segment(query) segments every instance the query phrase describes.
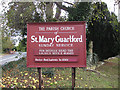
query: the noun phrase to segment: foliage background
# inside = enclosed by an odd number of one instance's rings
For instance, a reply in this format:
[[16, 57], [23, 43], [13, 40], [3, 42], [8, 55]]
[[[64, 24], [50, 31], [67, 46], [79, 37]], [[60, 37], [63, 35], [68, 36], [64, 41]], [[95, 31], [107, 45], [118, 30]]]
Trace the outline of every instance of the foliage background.
[[[75, 3], [63, 2], [69, 4], [69, 6], [67, 6], [61, 2], [40, 2], [34, 1], [36, 2], [10, 2], [9, 5], [9, 9], [4, 14], [3, 29], [4, 27], [3, 33], [5, 33], [3, 37], [7, 38], [15, 35], [13, 34], [18, 32], [21, 33], [22, 39], [20, 42], [18, 47], [16, 48], [20, 51], [26, 51], [26, 41], [25, 37], [27, 34], [27, 23], [30, 22], [49, 22], [68, 21], [85, 21], [87, 22], [86, 26], [87, 46], [87, 52], [89, 49], [89, 44], [92, 40], [93, 42], [93, 53], [97, 54], [100, 60], [103, 60], [110, 57], [120, 54], [120, 30], [120, 24], [117, 19], [117, 17], [114, 13], [109, 11], [107, 6], [106, 3], [102, 2], [93, 2], [95, 3], [89, 2], [73, 2]], [[68, 16], [61, 16], [61, 10], [63, 10], [68, 13]], [[55, 6], [56, 4], [56, 8], [52, 8]], [[13, 48], [11, 47], [7, 46], [11, 49]], [[53, 11], [56, 10], [56, 12]], [[6, 39], [2, 40], [3, 41]], [[8, 29], [9, 27], [9, 31]]]

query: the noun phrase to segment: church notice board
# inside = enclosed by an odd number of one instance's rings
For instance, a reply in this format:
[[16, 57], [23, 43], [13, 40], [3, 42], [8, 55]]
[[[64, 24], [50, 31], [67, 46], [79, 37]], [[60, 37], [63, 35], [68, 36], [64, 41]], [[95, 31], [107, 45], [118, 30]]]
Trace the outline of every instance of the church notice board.
[[73, 22], [54, 22], [36, 23], [28, 23], [27, 26], [27, 67], [86, 67], [86, 34], [85, 23], [84, 21], [80, 22], [81, 21], [77, 21]]

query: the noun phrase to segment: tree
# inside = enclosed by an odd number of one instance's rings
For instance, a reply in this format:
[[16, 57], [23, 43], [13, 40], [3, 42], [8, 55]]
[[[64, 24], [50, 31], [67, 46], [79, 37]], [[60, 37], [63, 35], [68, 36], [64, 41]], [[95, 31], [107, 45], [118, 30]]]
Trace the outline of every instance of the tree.
[[20, 31], [22, 35], [23, 38], [27, 33], [27, 23], [30, 22], [36, 22], [43, 21], [43, 17], [39, 15], [37, 11], [36, 12], [36, 8], [33, 2], [12, 2], [14, 3], [9, 3], [9, 5], [10, 9], [7, 11], [6, 15], [7, 21], [8, 19], [7, 25], [9, 28], [17, 30], [21, 30]]
[[2, 20], [2, 22], [0, 24], [1, 24], [0, 31], [0, 37], [1, 35], [0, 39], [1, 43], [0, 41], [0, 46], [2, 53], [10, 53], [10, 52], [14, 46], [14, 45], [11, 39], [10, 38], [10, 33], [11, 31], [6, 27], [5, 22], [6, 19], [5, 19], [4, 15], [0, 17]]
[[[36, 2], [10, 2], [9, 5], [9, 9], [8, 9], [6, 13], [5, 11], [5, 22], [7, 22], [3, 25], [7, 27], [4, 28], [8, 28], [12, 31], [10, 32], [11, 36], [15, 33], [17, 32], [22, 34], [23, 40], [25, 40], [24, 37], [26, 34], [27, 36], [27, 23], [30, 22], [28, 23], [33, 22], [45, 22], [52, 21], [65, 20], [61, 18], [60, 19], [61, 10], [58, 6], [56, 9], [56, 13], [54, 18], [53, 15], [53, 6], [56, 4], [52, 2], [40, 2], [36, 1], [38, 2], [34, 1]], [[58, 5], [62, 5], [62, 2], [57, 2]], [[23, 43], [26, 41], [22, 42]]]
[[73, 6], [68, 8], [68, 14], [69, 12], [68, 16], [68, 20], [71, 21], [86, 21], [88, 18], [90, 14], [91, 10], [91, 3], [89, 2], [78, 2], [80, 3], [76, 3], [74, 8]]
[[88, 28], [87, 37], [88, 41], [93, 41], [93, 52], [97, 53], [99, 57], [101, 60], [118, 54], [118, 47], [116, 46], [116, 42], [120, 42], [117, 39], [116, 35], [117, 37], [118, 33], [116, 31], [118, 26], [118, 22], [116, 16], [110, 13], [108, 9], [106, 4], [102, 2], [103, 3], [97, 3], [99, 2], [93, 4], [93, 10], [92, 15], [89, 19], [88, 24]]
[[[54, 17], [53, 12], [53, 7], [55, 6], [55, 2], [38, 2], [34, 1], [36, 2], [10, 2], [9, 5], [9, 10], [5, 14], [7, 21], [7, 26], [11, 29], [16, 31], [20, 31], [22, 35], [23, 38], [26, 34], [27, 36], [27, 23], [30, 22], [28, 23], [33, 22], [41, 22], [56, 21], [63, 20], [60, 17], [61, 12], [61, 8], [57, 7], [56, 9], [56, 13], [54, 18], [53, 15]], [[62, 2], [57, 2], [57, 5], [62, 6]]]
[[[44, 21], [43, 17], [43, 13], [44, 13], [42, 9], [44, 8], [44, 4], [42, 3], [39, 4], [39, 7], [41, 7], [41, 12], [37, 12], [36, 5], [32, 2], [10, 2], [9, 5], [9, 9], [5, 14], [4, 22], [5, 20], [4, 26], [7, 26], [5, 27], [4, 27], [4, 31], [8, 31], [7, 28], [9, 28], [9, 31], [11, 35], [9, 35], [9, 37], [14, 36], [14, 32], [15, 34], [17, 33], [21, 33], [21, 35], [23, 38], [23, 39], [20, 43], [18, 47], [18, 49], [21, 49], [22, 51], [26, 51], [26, 38], [25, 40], [24, 36], [27, 35], [27, 23], [30, 22], [28, 23], [33, 22], [42, 22]], [[11, 29], [11, 33], [10, 31]]]
[[10, 37], [2, 37], [2, 51], [6, 53], [10, 53], [10, 52], [14, 46], [12, 43], [12, 40], [11, 42]]
[[[2, 31], [1, 33], [2, 29], [0, 25], [0, 55], [2, 52]], [[2, 18], [2, 17], [0, 14], [0, 22]], [[1, 21], [0, 24], [1, 26]]]
[[17, 47], [18, 52], [19, 51], [26, 52], [27, 48], [26, 46], [27, 44], [27, 38], [23, 38], [25, 39], [22, 39]]

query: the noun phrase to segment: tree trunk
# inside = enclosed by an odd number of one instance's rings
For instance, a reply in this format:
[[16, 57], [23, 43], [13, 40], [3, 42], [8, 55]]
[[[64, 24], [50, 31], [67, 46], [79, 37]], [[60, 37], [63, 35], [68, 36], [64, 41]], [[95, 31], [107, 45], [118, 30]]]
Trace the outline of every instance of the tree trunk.
[[51, 21], [51, 20], [53, 17], [53, 2], [46, 2], [46, 21]]
[[90, 55], [89, 62], [91, 65], [93, 62], [93, 41], [90, 41], [89, 46], [89, 51]]
[[[59, 19], [61, 12], [61, 10], [57, 5], [56, 12], [55, 18], [58, 19]], [[59, 5], [62, 5], [62, 2], [58, 2]]]

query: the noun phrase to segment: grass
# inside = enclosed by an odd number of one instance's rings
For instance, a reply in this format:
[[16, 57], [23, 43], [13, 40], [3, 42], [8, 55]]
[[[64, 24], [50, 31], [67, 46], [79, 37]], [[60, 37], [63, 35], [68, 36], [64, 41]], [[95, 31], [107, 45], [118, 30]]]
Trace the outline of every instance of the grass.
[[0, 53], [0, 57], [4, 55], [6, 54]]
[[6, 53], [0, 53], [0, 58], [5, 55], [9, 55]]
[[[98, 71], [101, 73], [98, 73], [81, 68], [76, 68], [76, 82], [75, 88], [118, 88], [118, 62], [120, 59], [116, 58], [108, 60], [105, 60], [105, 64], [97, 68], [96, 67], [96, 71]], [[2, 75], [2, 79], [0, 79], [0, 86], [4, 88], [4, 87], [7, 88], [11, 87], [12, 88], [38, 88], [38, 73], [36, 68], [27, 68], [26, 65], [26, 59], [24, 58], [20, 59], [22, 60], [16, 61], [11, 62], [4, 66], [2, 66], [2, 71], [3, 69]], [[71, 88], [72, 82], [72, 73], [71, 68], [42, 68], [43, 75], [42, 73], [44, 88]]]
[[118, 78], [118, 61], [120, 61], [120, 59], [119, 58], [115, 58], [113, 59], [105, 60], [105, 64], [98, 68], [96, 69], [99, 71], [104, 74], [105, 74], [111, 78], [115, 79]]

